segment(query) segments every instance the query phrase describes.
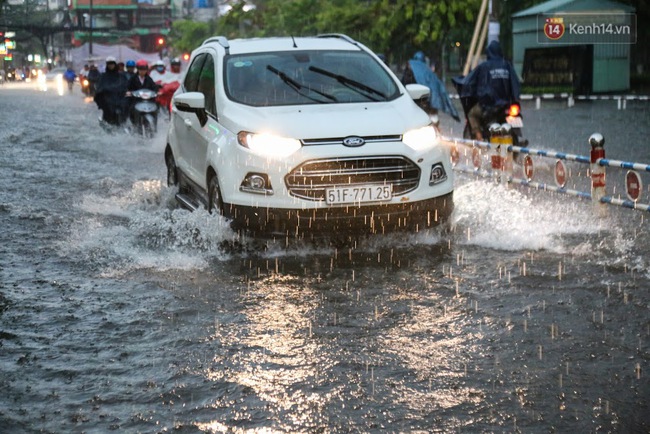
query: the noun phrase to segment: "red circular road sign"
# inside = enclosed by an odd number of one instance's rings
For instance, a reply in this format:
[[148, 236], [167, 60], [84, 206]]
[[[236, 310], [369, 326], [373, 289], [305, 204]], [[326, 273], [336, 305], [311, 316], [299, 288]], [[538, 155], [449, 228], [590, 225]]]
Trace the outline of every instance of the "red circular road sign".
[[564, 163], [561, 159], [556, 161], [555, 170], [555, 181], [557, 186], [563, 189], [566, 184], [567, 176], [566, 168]]
[[480, 148], [474, 148], [472, 152], [472, 158], [473, 164], [476, 170], [479, 170], [481, 166], [481, 153], [479, 149]]
[[642, 187], [642, 181], [639, 174], [635, 171], [629, 170], [626, 175], [626, 185], [627, 195], [629, 199], [633, 201], [637, 201], [641, 195]]
[[527, 155], [524, 160], [524, 174], [527, 180], [530, 181], [533, 179], [534, 174], [534, 170], [533, 161], [530, 155]]

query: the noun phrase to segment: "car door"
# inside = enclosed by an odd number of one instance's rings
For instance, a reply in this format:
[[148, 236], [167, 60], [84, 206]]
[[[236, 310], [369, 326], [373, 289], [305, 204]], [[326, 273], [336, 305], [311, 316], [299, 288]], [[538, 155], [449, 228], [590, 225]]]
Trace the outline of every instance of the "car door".
[[[177, 167], [185, 174], [193, 179], [192, 173], [196, 171], [192, 169], [193, 154], [194, 150], [192, 144], [192, 139], [195, 135], [192, 125], [196, 120], [196, 114], [179, 110], [172, 105], [172, 120], [177, 141], [176, 158]], [[196, 92], [202, 67], [208, 53], [200, 53], [192, 61], [187, 71], [183, 84], [183, 92]]]
[[192, 128], [195, 132], [192, 144], [193, 149], [192, 156], [192, 165], [197, 171], [196, 176], [205, 180], [208, 166], [208, 150], [210, 143], [216, 139], [221, 129], [217, 126], [217, 119], [215, 89], [216, 81], [215, 58], [216, 54], [210, 53], [206, 56], [198, 80], [197, 91], [203, 93], [205, 100], [205, 108], [207, 115], [207, 123], [201, 127], [199, 120], [195, 119], [192, 124]]

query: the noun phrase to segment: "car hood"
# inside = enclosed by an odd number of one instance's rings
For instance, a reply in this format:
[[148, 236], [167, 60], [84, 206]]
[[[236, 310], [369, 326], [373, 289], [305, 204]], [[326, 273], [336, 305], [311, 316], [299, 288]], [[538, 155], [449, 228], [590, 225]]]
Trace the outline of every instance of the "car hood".
[[235, 133], [240, 131], [259, 132], [270, 132], [281, 136], [302, 139], [330, 138], [356, 136], [399, 135], [411, 129], [426, 125], [431, 122], [427, 114], [418, 107], [406, 94], [397, 99], [387, 102], [336, 104], [320, 104], [296, 106], [266, 107], [251, 107], [239, 104], [231, 104], [220, 118], [221, 123]]

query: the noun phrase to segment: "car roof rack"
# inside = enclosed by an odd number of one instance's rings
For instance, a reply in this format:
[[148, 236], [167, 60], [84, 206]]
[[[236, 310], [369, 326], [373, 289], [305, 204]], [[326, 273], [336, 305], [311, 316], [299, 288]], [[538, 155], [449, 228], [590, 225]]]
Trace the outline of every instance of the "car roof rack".
[[228, 40], [225, 36], [214, 36], [205, 40], [201, 45], [205, 45], [209, 43], [216, 42], [220, 45], [226, 50], [226, 54], [229, 54], [229, 48], [230, 48]]
[[357, 45], [358, 45], [358, 42], [347, 35], [339, 33], [328, 33], [326, 34], [321, 34], [317, 35], [317, 37], [322, 38], [337, 38], [342, 39], [352, 44]]

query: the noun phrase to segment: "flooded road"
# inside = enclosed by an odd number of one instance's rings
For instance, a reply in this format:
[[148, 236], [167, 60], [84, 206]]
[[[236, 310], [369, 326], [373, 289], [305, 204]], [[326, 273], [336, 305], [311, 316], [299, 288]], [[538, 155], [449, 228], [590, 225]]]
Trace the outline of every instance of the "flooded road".
[[[590, 203], [548, 193], [505, 188], [485, 180], [458, 175], [452, 231], [368, 238], [352, 246], [269, 243], [261, 250], [259, 241], [238, 238], [223, 221], [202, 211], [191, 213], [174, 207], [173, 190], [166, 187], [163, 157], [165, 122], [152, 142], [122, 134], [108, 135], [98, 126], [96, 107], [78, 94], [61, 96], [18, 84], [0, 87], [0, 221], [3, 227], [0, 261], [0, 433], [124, 432], [235, 433], [287, 432], [648, 432], [650, 428], [650, 231], [647, 213], [611, 207], [604, 218], [597, 218]], [[597, 130], [606, 137], [607, 157], [650, 163], [650, 103], [628, 103], [627, 111], [617, 111], [614, 101], [599, 101], [567, 108], [560, 102], [524, 105], [525, 126], [532, 147], [588, 154], [587, 137]]]

